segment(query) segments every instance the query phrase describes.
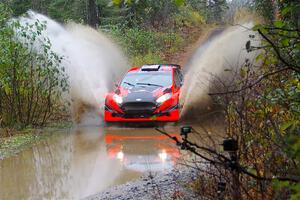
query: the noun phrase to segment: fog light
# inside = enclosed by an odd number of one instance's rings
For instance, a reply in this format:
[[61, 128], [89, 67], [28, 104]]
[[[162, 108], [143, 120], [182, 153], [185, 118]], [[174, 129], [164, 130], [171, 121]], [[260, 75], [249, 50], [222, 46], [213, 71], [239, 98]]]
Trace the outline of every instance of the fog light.
[[124, 158], [124, 153], [121, 151], [117, 153], [117, 158], [122, 161]]

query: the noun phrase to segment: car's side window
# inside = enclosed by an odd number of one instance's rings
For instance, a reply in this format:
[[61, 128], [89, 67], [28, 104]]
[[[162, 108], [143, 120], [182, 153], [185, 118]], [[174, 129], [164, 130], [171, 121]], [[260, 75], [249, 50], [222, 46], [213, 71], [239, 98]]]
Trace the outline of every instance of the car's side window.
[[178, 73], [181, 73], [177, 70], [175, 70], [174, 78], [175, 80], [174, 79], [175, 83], [175, 87], [178, 88], [180, 87], [181, 79], [180, 78], [180, 74]]
[[183, 83], [184, 79], [184, 77], [181, 70], [178, 70], [180, 81], [180, 83]]

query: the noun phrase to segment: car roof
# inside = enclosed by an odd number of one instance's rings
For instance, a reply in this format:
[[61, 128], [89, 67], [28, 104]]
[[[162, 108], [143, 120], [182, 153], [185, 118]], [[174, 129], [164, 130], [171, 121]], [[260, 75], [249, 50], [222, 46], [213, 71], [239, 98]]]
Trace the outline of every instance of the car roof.
[[143, 72], [149, 71], [153, 72], [158, 71], [169, 71], [173, 69], [177, 68], [181, 69], [181, 66], [176, 64], [148, 64], [144, 65], [140, 67], [135, 67], [131, 68], [128, 72], [132, 72], [145, 71]]

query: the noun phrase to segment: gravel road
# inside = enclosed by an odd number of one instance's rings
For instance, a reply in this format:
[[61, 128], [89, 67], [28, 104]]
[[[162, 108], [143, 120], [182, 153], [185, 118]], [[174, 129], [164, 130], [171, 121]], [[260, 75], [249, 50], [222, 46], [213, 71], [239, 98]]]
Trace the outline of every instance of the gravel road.
[[85, 200], [137, 200], [168, 199], [188, 199], [186, 200], [200, 199], [200, 197], [194, 194], [190, 188], [188, 187], [188, 183], [190, 183], [194, 180], [196, 176], [196, 172], [192, 170], [188, 169], [180, 170], [174, 169], [170, 171], [165, 173], [156, 173], [156, 174], [149, 172], [145, 174], [137, 180], [129, 182], [125, 184], [112, 187], [104, 191], [86, 198]]

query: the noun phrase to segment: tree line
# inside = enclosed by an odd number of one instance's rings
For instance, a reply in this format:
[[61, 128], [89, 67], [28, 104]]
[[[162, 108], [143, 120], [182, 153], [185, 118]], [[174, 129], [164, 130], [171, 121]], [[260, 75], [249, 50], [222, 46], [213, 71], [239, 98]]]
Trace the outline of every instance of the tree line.
[[87, 24], [93, 27], [99, 27], [97, 26], [113, 23], [125, 24], [131, 27], [135, 25], [142, 24], [155, 26], [156, 25], [165, 23], [172, 15], [174, 13], [178, 12], [178, 6], [187, 5], [196, 11], [204, 13], [212, 21], [221, 21], [222, 15], [226, 8], [227, 4], [225, 0], [162, 0], [158, 1], [148, 0], [67, 0], [33, 0], [35, 1], [27, 0], [3, 0], [12, 10], [14, 15], [17, 16], [22, 15], [30, 9], [41, 13], [61, 22], [65, 22], [70, 20]]

